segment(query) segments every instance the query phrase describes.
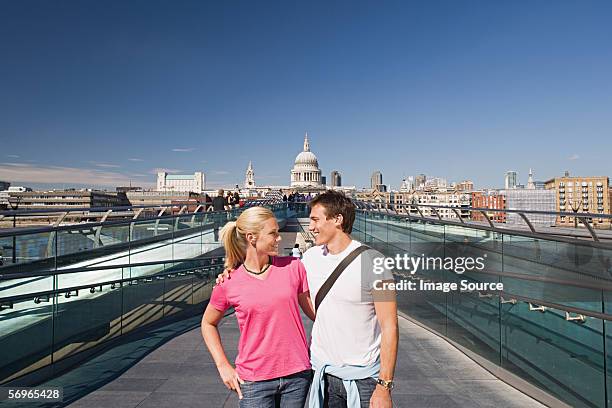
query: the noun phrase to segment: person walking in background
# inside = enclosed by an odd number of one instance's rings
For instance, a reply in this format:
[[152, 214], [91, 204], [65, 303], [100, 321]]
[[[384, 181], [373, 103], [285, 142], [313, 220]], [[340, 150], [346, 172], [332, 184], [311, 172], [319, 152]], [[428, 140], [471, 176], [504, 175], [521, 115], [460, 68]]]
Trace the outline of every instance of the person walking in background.
[[237, 189], [233, 194], [233, 204], [235, 208], [238, 208], [240, 205], [240, 195]]
[[289, 210], [293, 210], [294, 206], [295, 199], [296, 197], [294, 192], [291, 192], [288, 197], [288, 206]]
[[[208, 305], [204, 313], [201, 325], [202, 335], [219, 371], [222, 381], [228, 388], [236, 391], [240, 399], [240, 407], [266, 407], [303, 408], [305, 403], [312, 376], [308, 352], [308, 344], [299, 308], [310, 318], [314, 320], [314, 312], [310, 299], [305, 269], [300, 260], [290, 257], [277, 257], [280, 237], [278, 224], [271, 210], [263, 207], [253, 207], [244, 211], [235, 222], [228, 222], [220, 233], [226, 253], [225, 268], [232, 271], [231, 277], [214, 288]], [[217, 327], [229, 307], [234, 307], [240, 330], [238, 353], [234, 368], [228, 360], [223, 348]]]
[[299, 245], [300, 244], [296, 243], [293, 248], [290, 256], [301, 259], [302, 257], [302, 253], [300, 250]]
[[226, 200], [224, 197], [224, 190], [219, 188], [217, 197], [216, 197], [212, 200], [213, 210], [216, 211], [224, 211], [225, 209], [226, 204]]
[[233, 196], [231, 192], [229, 191], [228, 191], [225, 198], [226, 202], [225, 206], [225, 210], [231, 210], [233, 207]]

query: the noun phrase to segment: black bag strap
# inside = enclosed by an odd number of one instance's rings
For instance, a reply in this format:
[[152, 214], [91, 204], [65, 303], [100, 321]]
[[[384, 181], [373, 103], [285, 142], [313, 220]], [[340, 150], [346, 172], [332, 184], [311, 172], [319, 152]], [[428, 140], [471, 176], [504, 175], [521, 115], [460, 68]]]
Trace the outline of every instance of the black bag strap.
[[355, 249], [341, 261], [331, 274], [323, 284], [317, 293], [315, 300], [315, 312], [319, 307], [321, 303], [329, 292], [336, 281], [349, 264], [358, 256], [365, 251], [372, 248], [366, 245], [362, 245]]

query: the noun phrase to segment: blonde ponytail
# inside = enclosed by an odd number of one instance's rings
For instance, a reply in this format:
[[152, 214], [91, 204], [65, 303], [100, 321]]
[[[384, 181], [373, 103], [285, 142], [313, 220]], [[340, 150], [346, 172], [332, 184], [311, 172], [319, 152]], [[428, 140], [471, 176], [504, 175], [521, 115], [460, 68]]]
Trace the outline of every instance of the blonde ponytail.
[[252, 207], [242, 212], [235, 222], [233, 221], [227, 223], [220, 232], [221, 240], [225, 249], [225, 267], [229, 269], [235, 269], [243, 263], [246, 257], [246, 249], [247, 247], [246, 234], [249, 233], [256, 235], [263, 229], [263, 223], [274, 216], [273, 212], [267, 208], [263, 207]]

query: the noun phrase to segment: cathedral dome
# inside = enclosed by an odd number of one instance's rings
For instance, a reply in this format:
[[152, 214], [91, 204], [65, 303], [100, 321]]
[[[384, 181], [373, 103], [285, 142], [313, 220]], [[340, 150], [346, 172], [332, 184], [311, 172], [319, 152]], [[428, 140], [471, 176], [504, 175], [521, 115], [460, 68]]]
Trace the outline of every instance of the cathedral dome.
[[318, 162], [317, 158], [315, 154], [309, 151], [302, 151], [296, 156], [295, 163], [297, 165], [301, 164], [302, 165], [313, 165], [317, 167], [318, 167]]
[[304, 140], [304, 149], [296, 156], [293, 168], [291, 172], [291, 187], [314, 187], [321, 186], [321, 173], [316, 155], [310, 151], [310, 146], [307, 133]]

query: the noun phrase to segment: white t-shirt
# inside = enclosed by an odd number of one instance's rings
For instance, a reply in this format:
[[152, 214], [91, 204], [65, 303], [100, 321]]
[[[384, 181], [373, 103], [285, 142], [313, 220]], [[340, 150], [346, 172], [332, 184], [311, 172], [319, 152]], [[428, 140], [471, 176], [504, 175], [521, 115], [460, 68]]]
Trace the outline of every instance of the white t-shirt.
[[[369, 365], [377, 360], [380, 354], [381, 332], [376, 316], [372, 292], [373, 280], [394, 280], [391, 271], [386, 270], [378, 276], [372, 273], [372, 258], [383, 255], [373, 249], [364, 252], [347, 267], [337, 280], [319, 307], [312, 331], [311, 355], [319, 361], [334, 365]], [[353, 240], [343, 252], [335, 255], [328, 253], [325, 246], [315, 246], [305, 252], [302, 260], [305, 266], [313, 305], [320, 288], [339, 263], [362, 243]], [[365, 269], [362, 273], [362, 263]]]

